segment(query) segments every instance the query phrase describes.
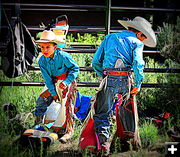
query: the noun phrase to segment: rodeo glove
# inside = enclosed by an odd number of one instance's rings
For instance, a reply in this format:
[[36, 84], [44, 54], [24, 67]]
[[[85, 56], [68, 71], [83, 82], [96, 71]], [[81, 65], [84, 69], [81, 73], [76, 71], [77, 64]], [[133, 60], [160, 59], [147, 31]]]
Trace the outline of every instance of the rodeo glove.
[[54, 101], [59, 100], [59, 96], [57, 94], [53, 96], [53, 99], [56, 100]]
[[68, 86], [63, 82], [62, 81], [59, 85], [59, 88], [64, 89]]
[[140, 91], [140, 87], [133, 87], [133, 88], [130, 93], [130, 94], [135, 95]]

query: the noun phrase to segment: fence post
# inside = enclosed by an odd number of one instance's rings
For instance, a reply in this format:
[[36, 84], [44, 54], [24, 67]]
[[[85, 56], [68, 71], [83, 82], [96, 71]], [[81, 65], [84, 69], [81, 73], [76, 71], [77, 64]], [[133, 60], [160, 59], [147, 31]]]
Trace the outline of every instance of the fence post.
[[105, 27], [106, 31], [105, 33], [108, 34], [110, 33], [110, 29], [111, 17], [111, 0], [106, 0], [106, 29]]

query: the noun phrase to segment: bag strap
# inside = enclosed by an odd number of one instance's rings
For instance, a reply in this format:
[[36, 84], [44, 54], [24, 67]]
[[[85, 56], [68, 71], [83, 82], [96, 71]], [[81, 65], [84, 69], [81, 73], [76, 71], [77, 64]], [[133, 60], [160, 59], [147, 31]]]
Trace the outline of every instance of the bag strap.
[[21, 3], [15, 3], [15, 14], [17, 18], [20, 18], [21, 13], [20, 4]]

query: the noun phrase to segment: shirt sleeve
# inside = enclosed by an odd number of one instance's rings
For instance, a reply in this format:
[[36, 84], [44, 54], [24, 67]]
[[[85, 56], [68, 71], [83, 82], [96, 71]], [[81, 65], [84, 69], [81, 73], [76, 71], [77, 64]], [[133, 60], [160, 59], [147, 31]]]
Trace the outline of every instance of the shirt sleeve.
[[56, 95], [57, 93], [55, 87], [55, 86], [52, 79], [50, 75], [46, 69], [45, 67], [46, 67], [39, 59], [39, 66], [43, 77], [46, 85], [48, 89], [52, 96]]
[[76, 62], [71, 58], [73, 57], [68, 56], [64, 56], [64, 63], [65, 65], [68, 69], [68, 74], [67, 78], [63, 81], [66, 85], [68, 85], [73, 81], [74, 81], [79, 73], [79, 67]]
[[95, 53], [92, 61], [92, 66], [95, 71], [96, 72], [98, 76], [103, 76], [103, 67], [104, 53], [104, 47], [106, 40], [105, 42], [106, 39], [106, 37], [99, 47]]
[[144, 67], [145, 63], [143, 59], [143, 49], [144, 45], [143, 44], [139, 44], [135, 49], [133, 52], [133, 60], [132, 67], [134, 71], [134, 86], [136, 87], [140, 87], [142, 83], [144, 77], [143, 72]]

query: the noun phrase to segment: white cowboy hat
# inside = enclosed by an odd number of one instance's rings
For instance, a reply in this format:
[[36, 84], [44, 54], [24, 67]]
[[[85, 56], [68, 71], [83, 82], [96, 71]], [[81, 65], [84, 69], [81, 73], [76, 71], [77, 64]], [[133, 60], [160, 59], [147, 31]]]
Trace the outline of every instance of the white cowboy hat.
[[136, 29], [144, 34], [147, 38], [148, 39], [146, 39], [143, 41], [142, 41], [146, 46], [151, 47], [155, 47], [157, 43], [155, 34], [152, 28], [151, 28], [152, 26], [147, 20], [141, 17], [138, 16], [136, 17], [132, 20], [126, 21], [122, 20], [118, 20], [119, 23], [127, 29], [129, 28], [127, 27], [130, 27]]
[[45, 30], [41, 33], [41, 35], [40, 39], [35, 41], [37, 44], [42, 43], [52, 42], [57, 44], [57, 43], [61, 42], [59, 41], [58, 40], [54, 32], [53, 31]]

